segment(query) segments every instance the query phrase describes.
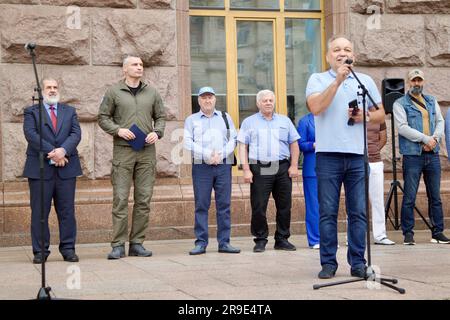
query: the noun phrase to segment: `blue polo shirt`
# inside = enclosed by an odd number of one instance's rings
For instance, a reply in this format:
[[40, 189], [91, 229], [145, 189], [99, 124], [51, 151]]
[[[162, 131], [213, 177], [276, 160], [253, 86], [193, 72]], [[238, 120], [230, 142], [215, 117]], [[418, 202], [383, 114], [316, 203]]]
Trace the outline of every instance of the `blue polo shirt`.
[[242, 123], [237, 139], [241, 143], [249, 145], [249, 160], [270, 161], [277, 161], [291, 158], [289, 145], [298, 140], [300, 137], [292, 122], [288, 117], [274, 113], [272, 119], [268, 120], [259, 112], [246, 118]]
[[227, 117], [230, 129], [230, 137], [228, 141], [227, 136], [227, 130], [221, 111], [214, 110], [212, 117], [208, 117], [201, 111], [191, 115], [185, 120], [184, 131], [184, 148], [192, 152], [193, 159], [208, 161], [213, 151], [221, 153], [224, 159], [234, 152], [236, 144], [236, 139], [237, 133], [233, 122], [230, 116], [227, 113]]
[[[353, 100], [358, 98], [357, 94], [360, 90], [357, 81], [351, 73], [344, 82], [340, 85], [332, 102], [328, 108], [319, 115], [314, 117], [316, 141], [316, 152], [335, 152], [359, 154], [364, 154], [364, 135], [362, 123], [356, 123], [352, 126], [347, 126], [348, 118], [348, 103]], [[320, 93], [327, 89], [336, 78], [336, 73], [331, 69], [325, 72], [312, 74], [308, 82], [306, 89], [306, 98], [315, 93]], [[360, 73], [356, 73], [357, 76], [364, 85], [374, 100], [376, 104], [381, 104], [382, 100], [376, 85], [370, 76]], [[371, 108], [372, 104], [368, 96], [366, 99], [366, 105]], [[361, 103], [358, 107], [362, 108]]]

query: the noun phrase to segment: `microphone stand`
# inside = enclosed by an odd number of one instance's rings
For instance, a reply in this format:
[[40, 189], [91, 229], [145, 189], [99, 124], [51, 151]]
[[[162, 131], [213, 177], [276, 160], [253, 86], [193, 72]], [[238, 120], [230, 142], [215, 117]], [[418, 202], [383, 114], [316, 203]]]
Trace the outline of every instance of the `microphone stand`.
[[[363, 281], [367, 281], [367, 287], [369, 287], [369, 281], [373, 282], [377, 282], [381, 284], [397, 291], [401, 294], [406, 293], [405, 289], [391, 285], [398, 283], [397, 279], [383, 278], [376, 274], [371, 262], [370, 230], [370, 226], [369, 222], [370, 218], [369, 211], [369, 169], [368, 160], [366, 120], [366, 97], [368, 97], [372, 103], [372, 104], [378, 111], [378, 107], [366, 88], [359, 79], [351, 67], [349, 67], [352, 74], [359, 84], [360, 91], [356, 94], [362, 97], [363, 124], [364, 140], [364, 159], [365, 181], [366, 225], [367, 223], [366, 231], [367, 251], [368, 265], [364, 277], [362, 278], [353, 279], [323, 284], [314, 284], [312, 289], [317, 290], [323, 287], [327, 287], [332, 286]], [[354, 62], [348, 58], [345, 63], [350, 65]]]
[[42, 91], [39, 80], [37, 71], [36, 64], [35, 44], [27, 44], [25, 47], [28, 51], [31, 56], [33, 67], [37, 85], [35, 89], [38, 95], [38, 99], [32, 98], [33, 102], [38, 100], [39, 108], [39, 153], [40, 175], [40, 207], [41, 251], [41, 256], [42, 260], [41, 267], [41, 287], [37, 295], [37, 300], [51, 300], [50, 291], [51, 293], [51, 288], [46, 286], [46, 272], [45, 265], [46, 261], [45, 254], [45, 240], [44, 236], [45, 228], [44, 201], [44, 155], [42, 145], [42, 135], [43, 127], [42, 129], [43, 121], [43, 98]]

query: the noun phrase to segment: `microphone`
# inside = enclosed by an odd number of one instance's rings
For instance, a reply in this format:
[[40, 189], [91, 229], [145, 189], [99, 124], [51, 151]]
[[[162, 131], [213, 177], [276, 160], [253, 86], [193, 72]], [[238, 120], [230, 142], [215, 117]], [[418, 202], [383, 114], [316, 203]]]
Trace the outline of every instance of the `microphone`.
[[351, 65], [353, 62], [354, 61], [350, 58], [347, 58], [344, 63], [347, 64]]
[[35, 49], [36, 48], [36, 44], [32, 42], [28, 43], [26, 43], [24, 47], [26, 50], [30, 51]]

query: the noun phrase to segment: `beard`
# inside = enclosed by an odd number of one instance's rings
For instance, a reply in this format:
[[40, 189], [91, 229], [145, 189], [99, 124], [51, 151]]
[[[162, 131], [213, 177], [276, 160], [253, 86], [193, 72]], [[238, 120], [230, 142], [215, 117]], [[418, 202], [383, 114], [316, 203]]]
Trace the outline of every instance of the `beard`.
[[60, 99], [60, 97], [58, 93], [57, 95], [49, 96], [45, 96], [44, 94], [44, 103], [46, 103], [48, 105], [53, 105], [58, 103]]
[[410, 93], [414, 95], [418, 95], [422, 94], [423, 90], [423, 86], [414, 86], [410, 88]]

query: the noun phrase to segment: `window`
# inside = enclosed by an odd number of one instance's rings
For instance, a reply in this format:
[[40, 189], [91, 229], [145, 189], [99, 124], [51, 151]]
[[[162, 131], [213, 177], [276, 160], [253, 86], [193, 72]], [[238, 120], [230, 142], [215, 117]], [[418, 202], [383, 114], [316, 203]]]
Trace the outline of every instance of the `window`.
[[[213, 9], [220, 8], [224, 9], [224, 0], [190, 0], [189, 2], [190, 8], [209, 8]], [[184, 1], [186, 0], [182, 0]]]
[[197, 94], [199, 88], [206, 85], [214, 87], [217, 94], [217, 108], [225, 110], [229, 113], [238, 127], [245, 117], [257, 111], [255, 98], [258, 91], [264, 89], [274, 90], [276, 97], [276, 112], [289, 116], [296, 125], [301, 116], [307, 113], [305, 102], [305, 87], [311, 73], [323, 71], [324, 65], [324, 27], [323, 0], [243, 0], [197, 1], [190, 0], [191, 75], [193, 112], [198, 111]]
[[192, 111], [196, 113], [199, 109], [197, 95], [199, 89], [204, 86], [210, 86], [215, 89], [217, 101], [216, 104], [218, 110], [226, 110], [227, 106], [226, 81], [226, 57], [225, 34], [224, 17], [190, 16], [190, 35], [191, 71]]
[[305, 93], [307, 81], [312, 73], [321, 72], [322, 65], [321, 58], [317, 52], [321, 52], [321, 44], [320, 19], [290, 19], [285, 19], [286, 38], [289, 34], [290, 42], [286, 42], [286, 72], [287, 114], [296, 125], [299, 119], [308, 112], [307, 110]]
[[285, 9], [288, 10], [320, 10], [320, 0], [285, 0]]
[[277, 0], [231, 0], [230, 7], [233, 9], [279, 9], [279, 1]]

